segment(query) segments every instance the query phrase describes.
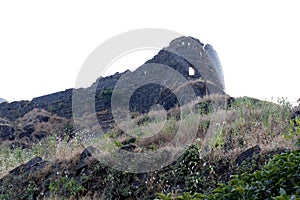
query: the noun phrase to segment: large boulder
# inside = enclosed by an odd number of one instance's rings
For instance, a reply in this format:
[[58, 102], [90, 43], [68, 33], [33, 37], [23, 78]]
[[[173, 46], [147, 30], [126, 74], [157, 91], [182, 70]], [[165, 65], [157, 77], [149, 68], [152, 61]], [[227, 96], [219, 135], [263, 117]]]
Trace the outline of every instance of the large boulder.
[[236, 159], [236, 163], [239, 167], [243, 162], [250, 162], [254, 159], [258, 159], [260, 155], [261, 147], [260, 149], [259, 145], [257, 145], [255, 146], [250, 148], [246, 150], [240, 154], [238, 156]]
[[48, 161], [44, 161], [41, 157], [35, 157], [33, 158], [24, 164], [23, 164], [18, 167], [17, 167], [9, 172], [10, 174], [14, 175], [27, 174], [27, 175], [30, 174], [35, 173], [42, 170], [48, 163]]
[[6, 120], [0, 118], [0, 141], [10, 140], [14, 140], [15, 137], [14, 132], [15, 134], [15, 130], [11, 124]]

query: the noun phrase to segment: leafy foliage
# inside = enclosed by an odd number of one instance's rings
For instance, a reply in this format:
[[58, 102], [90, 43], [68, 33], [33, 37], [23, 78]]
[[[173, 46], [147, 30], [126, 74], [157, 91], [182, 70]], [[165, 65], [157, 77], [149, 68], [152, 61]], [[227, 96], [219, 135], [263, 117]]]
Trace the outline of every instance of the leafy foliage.
[[[300, 150], [295, 150], [295, 151], [277, 155], [266, 164], [262, 169], [255, 172], [251, 174], [249, 173], [244, 173], [240, 175], [236, 175], [226, 184], [222, 184], [220, 183], [218, 187], [214, 189], [211, 193], [207, 195], [196, 193], [192, 195], [187, 193], [170, 199], [228, 199], [232, 200], [237, 199], [285, 199], [300, 199]], [[157, 195], [162, 199], [172, 195], [166, 195], [161, 194]]]
[[83, 187], [83, 182], [87, 181], [85, 177], [82, 177], [82, 180], [79, 180], [79, 181], [72, 177], [72, 178], [65, 177], [61, 177], [57, 179], [54, 182], [50, 183], [49, 188], [51, 193], [57, 195], [63, 194], [67, 194], [71, 196], [76, 196], [82, 193], [86, 190], [84, 186]]

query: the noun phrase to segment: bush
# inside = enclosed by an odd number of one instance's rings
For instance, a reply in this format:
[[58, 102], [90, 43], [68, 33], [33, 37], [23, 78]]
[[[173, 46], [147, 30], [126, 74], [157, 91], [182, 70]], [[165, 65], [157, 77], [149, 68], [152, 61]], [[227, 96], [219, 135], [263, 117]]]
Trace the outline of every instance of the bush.
[[[249, 173], [244, 173], [240, 175], [236, 175], [226, 184], [219, 184], [219, 187], [215, 188], [210, 194], [206, 195], [196, 193], [192, 195], [185, 194], [172, 199], [228, 199], [232, 200], [237, 199], [300, 199], [300, 150], [296, 150], [294, 151], [281, 154], [274, 156], [262, 169], [255, 172], [251, 174]], [[163, 195], [159, 194], [160, 198], [164, 199]]]

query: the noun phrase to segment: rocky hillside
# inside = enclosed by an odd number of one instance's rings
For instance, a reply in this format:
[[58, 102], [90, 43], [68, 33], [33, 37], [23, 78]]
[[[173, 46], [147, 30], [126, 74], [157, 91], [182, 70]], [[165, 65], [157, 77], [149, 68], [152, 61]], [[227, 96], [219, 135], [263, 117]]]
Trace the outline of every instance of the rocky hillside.
[[[299, 108], [293, 108], [284, 98], [276, 104], [251, 98], [232, 98], [224, 93], [224, 79], [221, 65], [216, 52], [211, 45], [202, 43], [197, 39], [190, 37], [181, 37], [172, 41], [155, 56], [134, 72], [129, 71], [99, 78], [89, 88], [71, 89], [35, 98], [30, 101], [8, 102], [0, 103], [0, 199], [156, 199], [223, 199], [224, 194], [233, 199], [247, 195], [253, 199], [260, 196], [287, 199], [299, 195], [299, 151], [295, 150], [300, 143], [299, 139], [300, 131]], [[128, 84], [121, 92], [118, 83], [135, 83], [134, 81], [144, 81], [143, 77], [156, 70], [163, 71], [163, 66], [167, 66], [180, 74], [184, 81], [173, 79], [169, 89], [161, 84], [146, 83], [135, 89], [129, 101], [130, 121], [137, 125], [128, 130], [135, 135], [126, 134], [116, 126], [111, 105], [113, 94], [124, 95], [132, 85]], [[115, 153], [124, 152], [130, 155], [142, 155], [160, 150], [165, 154], [156, 154], [155, 159], [168, 160], [172, 152], [176, 152], [180, 149], [177, 145], [168, 146], [175, 138], [179, 143], [189, 139], [189, 132], [193, 132], [193, 125], [197, 128], [191, 141], [179, 157], [166, 166], [159, 165], [155, 170], [131, 173], [127, 170], [123, 171], [109, 165], [105, 165], [106, 161], [114, 158], [116, 154], [107, 154], [102, 148], [116, 148]], [[100, 126], [105, 132], [102, 138], [93, 137], [93, 146], [83, 145], [83, 139], [74, 126], [74, 120], [84, 120], [92, 118], [96, 114], [96, 126]], [[176, 91], [188, 86], [192, 88], [197, 98], [192, 101], [181, 101], [176, 96]], [[76, 100], [77, 105], [84, 105], [91, 93], [96, 113], [87, 113], [84, 106], [79, 109], [73, 105], [75, 92], [83, 97]], [[170, 74], [155, 73], [156, 79], [163, 83]], [[180, 126], [186, 127], [183, 137], [176, 137]], [[266, 166], [273, 156], [281, 153], [282, 155]], [[102, 142], [103, 137], [113, 145], [104, 146]], [[156, 104], [164, 108], [160, 110], [150, 110]], [[189, 114], [180, 112], [184, 108], [192, 110]], [[120, 165], [125, 166], [130, 164], [125, 158]], [[146, 165], [144, 156], [138, 167]], [[289, 165], [275, 164], [284, 160]], [[252, 187], [247, 186], [250, 177], [255, 181], [249, 183]], [[88, 131], [95, 131], [91, 125]], [[78, 111], [74, 117], [74, 108]], [[281, 171], [287, 172], [283, 177]], [[266, 184], [272, 182], [274, 187]], [[100, 150], [95, 147], [99, 143]], [[190, 94], [182, 93], [183, 97]], [[158, 133], [153, 134], [159, 128]]]
[[[5, 102], [0, 104], [0, 145], [10, 145], [12, 148], [17, 147], [30, 147], [32, 144], [53, 133], [59, 133], [63, 136], [72, 137], [73, 132], [72, 109], [72, 99], [73, 89], [67, 89], [67, 90], [35, 98], [30, 101], [21, 101], [9, 103]], [[216, 52], [210, 44], [205, 45], [195, 38], [189, 37], [181, 37], [171, 42], [169, 46], [163, 49], [153, 58], [147, 61], [146, 64], [163, 64], [179, 72], [188, 82], [194, 90], [196, 95], [200, 97], [213, 93], [224, 94], [224, 81], [222, 69]], [[103, 130], [107, 130], [113, 127], [114, 121], [111, 111], [111, 96], [114, 88], [121, 76], [127, 75], [131, 79], [141, 79], [148, 69], [142, 66], [134, 72], [127, 71], [123, 73], [117, 73], [111, 76], [100, 78], [89, 88], [76, 90], [76, 92], [82, 92], [88, 94], [92, 92], [96, 89], [95, 98], [95, 105], [99, 124]], [[146, 84], [141, 87], [137, 88], [130, 99], [130, 110], [139, 113], [146, 113], [154, 104], [161, 104], [167, 111], [179, 104], [178, 100], [171, 90], [158, 84]], [[192, 75], [189, 75], [190, 68], [196, 72]], [[82, 102], [86, 101], [83, 97]], [[81, 115], [85, 115], [84, 111]]]
[[[225, 184], [234, 177], [234, 181], [240, 181], [243, 185], [248, 179], [244, 181], [232, 175], [242, 175], [246, 177], [245, 173], [262, 173], [258, 170], [263, 169], [263, 176], [272, 172], [271, 180], [274, 186], [263, 186], [269, 182], [267, 178], [262, 179], [262, 183], [256, 180], [257, 188], [270, 187], [274, 191], [271, 195], [267, 189], [262, 189], [259, 193], [254, 191], [253, 195], [276, 196], [280, 195], [279, 191], [285, 191], [287, 195], [297, 194], [297, 187], [300, 183], [299, 176], [294, 176], [300, 172], [299, 163], [299, 151], [292, 152], [295, 148], [293, 139], [300, 131], [297, 124], [291, 123], [291, 116], [295, 113], [287, 103], [283, 102], [279, 105], [248, 98], [230, 99], [228, 106], [218, 111], [208, 108], [218, 102], [218, 96], [213, 96], [196, 103], [202, 115], [195, 140], [179, 158], [166, 167], [146, 173], [133, 173], [117, 170], [107, 166], [95, 156], [95, 148], [91, 146], [84, 148], [76, 136], [70, 140], [63, 140], [58, 137], [48, 137], [43, 139], [41, 143], [34, 145], [30, 149], [21, 151], [17, 149], [10, 151], [4, 150], [0, 151], [2, 176], [0, 180], [0, 199], [155, 199], [159, 196], [163, 199], [174, 199], [178, 196], [187, 196], [182, 199], [193, 199], [191, 195], [196, 194], [195, 199], [223, 199], [214, 188], [222, 186], [221, 190], [233, 196], [229, 199], [239, 199], [234, 196], [249, 195], [242, 191], [235, 194], [235, 190], [227, 191]], [[121, 136], [117, 141], [115, 132], [108, 132], [108, 136], [120, 150], [137, 153], [141, 151], [152, 150], [163, 147], [176, 132], [176, 127], [182, 122], [176, 117], [177, 109], [170, 109], [174, 116], [161, 131], [157, 136], [144, 140], [140, 138], [125, 140]], [[212, 137], [207, 147], [204, 143], [208, 128], [213, 127], [213, 122], [207, 120], [224, 114], [226, 110], [226, 114], [221, 131], [216, 126], [214, 132], [218, 133], [216, 138]], [[159, 125], [159, 119], [149, 119], [149, 115], [144, 115], [144, 121], [139, 126], [139, 131], [145, 128]], [[274, 160], [272, 165], [267, 166], [268, 171], [263, 167], [273, 156], [282, 153], [280, 160]], [[191, 120], [192, 115], [187, 115], [183, 120]], [[276, 165], [280, 162], [289, 162], [288, 165]], [[281, 176], [283, 167], [287, 175]], [[207, 153], [203, 155], [201, 151], [209, 149]], [[240, 187], [230, 183], [229, 187]], [[216, 197], [201, 194], [212, 195], [216, 192]], [[280, 185], [280, 180], [287, 184]], [[296, 122], [300, 123], [296, 116]], [[105, 154], [102, 159], [106, 159]], [[245, 190], [249, 188], [245, 186]]]

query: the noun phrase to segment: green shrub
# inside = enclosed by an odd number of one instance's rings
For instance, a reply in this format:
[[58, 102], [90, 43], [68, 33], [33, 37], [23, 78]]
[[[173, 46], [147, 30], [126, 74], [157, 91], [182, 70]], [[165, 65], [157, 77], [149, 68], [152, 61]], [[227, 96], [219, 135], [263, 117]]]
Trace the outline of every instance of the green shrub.
[[288, 139], [294, 139], [295, 137], [298, 138], [296, 144], [294, 145], [299, 146], [300, 146], [300, 117], [296, 117], [294, 120], [290, 120], [290, 124], [289, 129], [287, 133], [283, 135], [283, 138]]
[[[277, 155], [266, 164], [262, 169], [255, 172], [251, 174], [249, 173], [244, 173], [240, 175], [236, 175], [226, 184], [219, 184], [219, 187], [215, 188], [210, 194], [206, 195], [195, 193], [194, 195], [186, 194], [172, 199], [228, 199], [232, 200], [237, 199], [300, 199], [300, 150], [295, 150], [295, 151]], [[161, 193], [159, 198], [163, 199]]]
[[[82, 193], [86, 190], [84, 186], [83, 185], [82, 180], [77, 180], [72, 177], [72, 178], [65, 177], [61, 177], [57, 179], [54, 182], [50, 183], [49, 188], [50, 192], [54, 195], [72, 196], [76, 196]], [[87, 178], [83, 177], [81, 178], [85, 179]], [[83, 181], [84, 183], [84, 180]]]

